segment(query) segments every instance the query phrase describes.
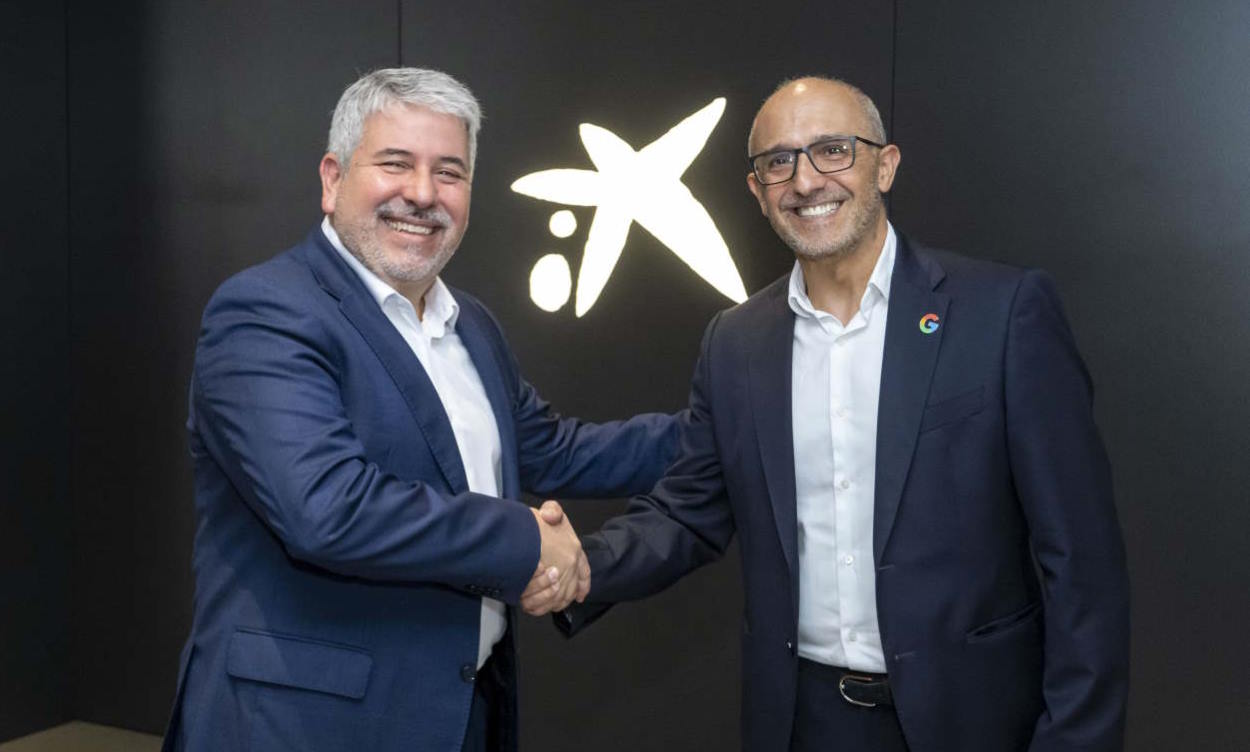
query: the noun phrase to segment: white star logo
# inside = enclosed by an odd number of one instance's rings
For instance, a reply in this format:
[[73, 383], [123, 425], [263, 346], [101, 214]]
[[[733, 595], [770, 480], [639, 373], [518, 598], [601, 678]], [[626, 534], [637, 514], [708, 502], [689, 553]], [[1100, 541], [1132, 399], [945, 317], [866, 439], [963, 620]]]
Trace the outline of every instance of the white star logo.
[[[746, 299], [746, 292], [729, 250], [705, 208], [679, 179], [702, 150], [724, 111], [726, 99], [717, 98], [638, 151], [606, 128], [583, 122], [578, 129], [583, 145], [597, 170], [553, 169], [530, 173], [514, 181], [512, 190], [534, 198], [567, 205], [597, 207], [588, 235], [577, 285], [575, 312], [581, 318], [595, 303], [622, 253], [631, 223], [639, 223], [714, 288], [737, 303]], [[563, 273], [567, 284], [567, 268]]]

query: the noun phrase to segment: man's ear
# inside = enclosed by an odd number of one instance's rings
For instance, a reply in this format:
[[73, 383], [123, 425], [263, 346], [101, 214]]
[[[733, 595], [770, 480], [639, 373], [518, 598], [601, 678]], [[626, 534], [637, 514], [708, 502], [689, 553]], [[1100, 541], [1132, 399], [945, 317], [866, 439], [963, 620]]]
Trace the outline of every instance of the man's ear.
[[747, 184], [750, 191], [755, 197], [759, 203], [761, 212], [764, 216], [768, 216], [767, 208], [764, 199], [764, 186], [760, 185], [754, 174], [750, 172], [747, 175]]
[[344, 170], [337, 157], [334, 153], [330, 152], [324, 155], [319, 166], [319, 172], [322, 188], [321, 208], [325, 214], [330, 215], [334, 213], [336, 203], [338, 188], [342, 179]]
[[879, 191], [884, 194], [889, 192], [896, 175], [901, 158], [901, 153], [897, 145], [889, 144], [880, 150], [880, 156], [878, 162], [877, 186]]

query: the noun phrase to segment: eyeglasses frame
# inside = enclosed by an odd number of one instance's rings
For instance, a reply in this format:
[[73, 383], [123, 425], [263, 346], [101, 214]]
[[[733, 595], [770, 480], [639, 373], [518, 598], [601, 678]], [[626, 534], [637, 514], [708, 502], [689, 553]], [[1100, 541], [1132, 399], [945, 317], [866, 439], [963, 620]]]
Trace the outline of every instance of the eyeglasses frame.
[[[800, 153], [804, 154], [808, 157], [809, 163], [819, 174], [832, 174], [850, 169], [854, 166], [857, 154], [857, 143], [861, 142], [879, 148], [885, 148], [886, 144], [879, 143], [861, 136], [836, 134], [824, 137], [805, 146], [792, 149], [773, 149], [747, 156], [748, 166], [752, 174], [760, 185], [764, 186], [777, 185], [793, 180], [797, 173], [798, 165], [798, 157]], [[838, 139], [851, 139], [851, 160], [849, 164], [843, 167], [832, 170], [821, 170], [817, 165], [811, 153], [811, 147]], [[753, 162], [763, 155], [793, 153], [795, 157], [791, 174], [787, 179], [768, 182], [761, 177]]]

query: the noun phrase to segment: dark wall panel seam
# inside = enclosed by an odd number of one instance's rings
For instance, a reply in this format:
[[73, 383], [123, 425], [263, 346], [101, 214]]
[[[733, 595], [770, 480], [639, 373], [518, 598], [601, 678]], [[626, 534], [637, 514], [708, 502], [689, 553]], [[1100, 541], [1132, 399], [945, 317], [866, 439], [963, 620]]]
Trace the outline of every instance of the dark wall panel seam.
[[898, 18], [898, 0], [893, 0], [892, 7], [891, 49], [890, 78], [890, 100], [889, 113], [888, 140], [893, 140], [895, 133], [896, 93], [897, 89], [896, 74], [898, 54], [898, 39], [899, 35]]
[[[73, 188], [72, 184], [71, 113], [71, 49], [70, 2], [65, 2], [63, 7], [64, 101], [65, 195], [65, 238], [63, 251], [65, 255], [65, 336], [63, 353], [65, 422], [62, 448], [66, 470], [61, 490], [63, 503], [67, 509], [67, 531], [70, 552], [75, 551], [74, 540], [76, 532], [73, 489], [74, 465], [72, 432], [73, 410], [73, 307], [72, 200]], [[77, 672], [67, 671], [63, 686], [62, 715], [70, 719], [77, 717], [78, 686], [73, 682]], [[73, 624], [76, 584], [75, 562], [71, 554], [65, 608]], [[79, 655], [76, 630], [68, 629], [64, 637], [71, 661]]]

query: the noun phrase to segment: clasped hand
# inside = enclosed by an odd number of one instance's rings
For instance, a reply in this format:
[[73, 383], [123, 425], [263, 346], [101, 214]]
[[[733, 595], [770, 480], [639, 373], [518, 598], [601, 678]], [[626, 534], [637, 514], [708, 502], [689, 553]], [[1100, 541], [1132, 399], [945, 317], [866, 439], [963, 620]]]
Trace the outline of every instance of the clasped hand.
[[541, 536], [541, 549], [539, 565], [521, 598], [521, 606], [529, 614], [537, 616], [564, 609], [574, 600], [582, 602], [590, 591], [590, 567], [575, 531], [556, 501], [548, 500], [538, 509], [531, 509], [536, 518]]

